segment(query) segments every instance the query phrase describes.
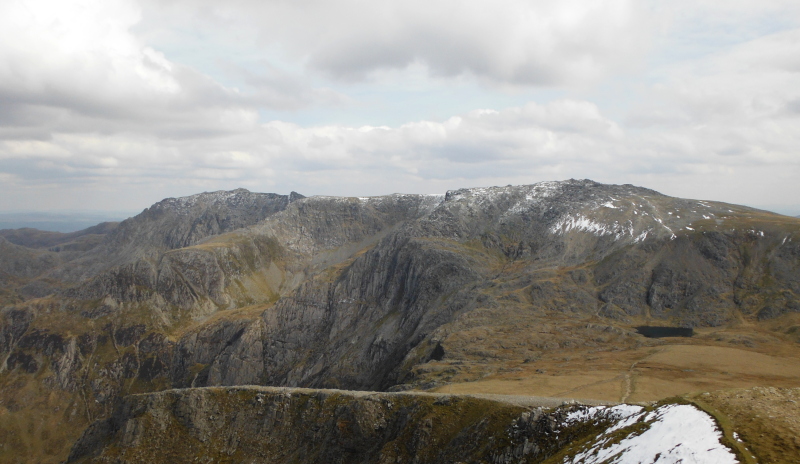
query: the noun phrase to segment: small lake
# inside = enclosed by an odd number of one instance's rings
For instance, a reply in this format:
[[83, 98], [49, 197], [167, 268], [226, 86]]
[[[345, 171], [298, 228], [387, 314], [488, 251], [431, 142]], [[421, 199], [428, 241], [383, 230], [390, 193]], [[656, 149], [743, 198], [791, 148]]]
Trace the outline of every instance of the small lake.
[[676, 337], [692, 337], [694, 334], [693, 328], [657, 326], [640, 326], [635, 328], [638, 333], [646, 337], [651, 338]]

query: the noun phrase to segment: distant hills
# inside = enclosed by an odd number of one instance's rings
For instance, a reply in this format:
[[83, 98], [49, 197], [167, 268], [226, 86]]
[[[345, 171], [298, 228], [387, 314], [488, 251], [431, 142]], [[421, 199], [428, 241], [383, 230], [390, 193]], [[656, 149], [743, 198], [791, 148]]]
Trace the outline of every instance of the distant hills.
[[118, 222], [138, 213], [138, 211], [122, 212], [82, 212], [75, 212], [0, 212], [0, 230], [27, 228], [33, 228], [43, 231], [70, 233], [91, 227], [104, 222]]

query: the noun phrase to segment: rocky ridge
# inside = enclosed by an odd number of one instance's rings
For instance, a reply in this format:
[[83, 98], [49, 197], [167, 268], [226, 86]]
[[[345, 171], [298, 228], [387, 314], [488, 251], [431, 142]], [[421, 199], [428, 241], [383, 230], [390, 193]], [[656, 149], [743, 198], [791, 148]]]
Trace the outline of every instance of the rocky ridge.
[[[648, 189], [574, 180], [529, 185], [455, 190], [442, 195], [395, 195], [365, 198], [310, 197], [253, 193], [237, 190], [162, 201], [104, 235], [101, 243], [76, 255], [4, 244], [25, 263], [43, 263], [27, 273], [11, 264], [2, 276], [14, 293], [0, 313], [0, 380], [8, 406], [24, 412], [27, 390], [11, 387], [20, 384], [68, 392], [70, 416], [90, 420], [109, 415], [121, 395], [172, 388], [252, 384], [378, 390], [430, 388], [455, 379], [478, 380], [505, 359], [532, 360], [558, 352], [658, 344], [636, 334], [633, 325], [642, 323], [707, 327], [787, 320], [800, 312], [800, 223], [795, 219], [734, 205], [668, 197]], [[19, 289], [36, 282], [48, 283], [34, 298]]]
[[399, 394], [282, 388], [230, 387], [180, 390], [126, 397], [108, 419], [94, 423], [74, 446], [67, 463], [109, 462], [154, 463], [198, 460], [202, 462], [345, 463], [383, 463], [408, 462], [417, 464], [470, 462], [495, 464], [560, 462], [577, 458], [582, 462], [595, 462], [583, 456], [588, 452], [578, 444], [625, 436], [635, 429], [637, 435], [646, 435], [651, 427], [656, 435], [659, 420], [637, 421], [639, 416], [655, 416], [679, 412], [695, 419], [692, 423], [678, 424], [698, 435], [708, 435], [708, 440], [675, 445], [665, 436], [629, 445], [627, 452], [665, 458], [688, 456], [728, 463], [736, 462], [735, 455], [720, 442], [722, 436], [711, 417], [689, 405], [666, 405], [649, 411], [637, 406], [591, 407], [571, 402], [553, 408], [553, 399], [517, 398], [510, 402], [451, 395]]

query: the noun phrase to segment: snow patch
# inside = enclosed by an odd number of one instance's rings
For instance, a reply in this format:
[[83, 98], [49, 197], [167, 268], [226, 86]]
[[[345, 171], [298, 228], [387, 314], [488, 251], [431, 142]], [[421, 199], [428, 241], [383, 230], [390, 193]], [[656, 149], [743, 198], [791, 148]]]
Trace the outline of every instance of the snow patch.
[[574, 216], [562, 216], [550, 229], [550, 233], [562, 235], [573, 230], [585, 231], [598, 236], [614, 235], [616, 241], [626, 235], [633, 237], [634, 233], [634, 228], [632, 222], [627, 220], [624, 226], [615, 221], [614, 224], [606, 224], [595, 221], [581, 214]]
[[[620, 464], [631, 464], [648, 462], [671, 463], [737, 464], [736, 456], [720, 442], [722, 435], [713, 419], [707, 414], [690, 405], [670, 404], [648, 412], [636, 406], [622, 405], [613, 408], [621, 408], [618, 412], [604, 411], [604, 407], [588, 408], [583, 416], [570, 414], [576, 420], [585, 417], [584, 421], [590, 421], [597, 417], [613, 417], [619, 421], [604, 432], [587, 448], [571, 458], [567, 458], [564, 462], [571, 464], [609, 463]], [[639, 434], [632, 434], [615, 443], [611, 435], [616, 431], [641, 421], [649, 426]]]
[[498, 200], [504, 197], [512, 196], [519, 193], [521, 188], [526, 189], [525, 196], [509, 209], [509, 213], [518, 213], [528, 210], [532, 206], [541, 203], [543, 199], [549, 198], [558, 194], [562, 189], [564, 183], [555, 181], [549, 182], [541, 182], [527, 186], [517, 187], [490, 187], [468, 188], [451, 191], [447, 192], [446, 197], [447, 201], [458, 201], [471, 208], [487, 204], [497, 203]]
[[269, 197], [271, 194], [249, 192], [248, 190], [242, 188], [229, 191], [222, 191], [206, 192], [189, 196], [176, 198], [167, 198], [155, 204], [152, 208], [171, 210], [178, 214], [182, 215], [189, 214], [195, 205], [201, 204], [210, 205], [217, 205], [224, 204], [232, 208], [236, 208], [249, 204], [253, 204], [256, 198]]
[[604, 433], [610, 433], [614, 430], [631, 425], [630, 418], [635, 417], [636, 420], [644, 409], [640, 406], [626, 404], [622, 404], [611, 407], [601, 406], [583, 408], [569, 413], [565, 421], [566, 425], [572, 425], [578, 422], [595, 422], [599, 419], [608, 419], [618, 422]]

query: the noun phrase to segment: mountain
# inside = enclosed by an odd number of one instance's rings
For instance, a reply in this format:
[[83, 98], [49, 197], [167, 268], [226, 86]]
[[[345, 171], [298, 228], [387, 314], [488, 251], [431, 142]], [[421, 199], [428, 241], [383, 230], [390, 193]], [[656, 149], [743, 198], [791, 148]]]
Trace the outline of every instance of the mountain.
[[285, 195], [253, 193], [243, 189], [231, 191], [208, 192], [178, 199], [169, 198], [155, 204], [138, 215], [118, 223], [105, 223], [77, 232], [67, 234], [26, 229], [6, 230], [0, 231], [0, 236], [13, 243], [35, 249], [47, 248], [47, 257], [52, 265], [41, 269], [34, 275], [25, 275], [28, 291], [25, 295], [40, 297], [54, 292], [113, 268], [137, 263], [148, 264], [158, 260], [165, 251], [195, 244], [207, 237], [250, 226], [283, 209], [292, 201], [303, 197], [298, 194]]
[[[503, 392], [620, 401], [650, 401], [689, 391], [762, 385], [788, 388], [800, 382], [800, 220], [737, 205], [669, 197], [645, 188], [573, 180], [529, 185], [452, 190], [443, 195], [395, 195], [355, 198], [262, 194], [239, 190], [164, 200], [98, 236], [90, 247], [63, 249], [37, 247], [45, 238], [0, 239], [4, 306], [0, 313], [0, 392], [7, 415], [0, 414], [0, 438], [15, 444], [0, 451], [0, 456], [33, 456], [39, 460], [65, 459], [67, 447], [92, 420], [110, 417], [124, 395], [188, 387], [255, 385], [389, 391], [432, 390], [460, 393]], [[642, 336], [641, 326], [689, 327], [692, 338], [655, 338]], [[38, 452], [30, 433], [60, 444]]]

